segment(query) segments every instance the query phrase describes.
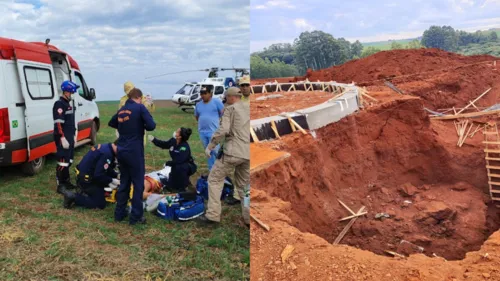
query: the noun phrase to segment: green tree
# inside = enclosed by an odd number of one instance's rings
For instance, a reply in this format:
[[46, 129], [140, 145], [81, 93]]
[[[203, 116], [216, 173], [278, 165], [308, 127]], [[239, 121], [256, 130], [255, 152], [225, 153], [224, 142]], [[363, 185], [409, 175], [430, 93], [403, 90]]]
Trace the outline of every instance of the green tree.
[[363, 46], [357, 39], [351, 46], [351, 57], [352, 59], [360, 57], [363, 50]]
[[432, 26], [424, 32], [422, 40], [423, 45], [428, 48], [437, 48], [448, 51], [454, 51], [458, 49], [458, 36], [454, 29], [450, 26], [441, 26], [443, 27], [436, 26]]
[[298, 74], [295, 66], [293, 65], [287, 64], [283, 62], [276, 59], [272, 61], [267, 58], [263, 59], [260, 56], [253, 54], [250, 59], [251, 77], [253, 79], [269, 78], [282, 77], [296, 76]]
[[295, 63], [300, 71], [303, 72], [308, 68], [317, 69], [327, 68], [331, 66], [341, 64], [352, 58], [350, 42], [342, 38], [336, 39], [330, 34], [320, 31], [313, 31], [311, 32], [304, 32], [299, 35], [299, 38], [296, 38], [294, 42], [295, 56]]
[[489, 35], [488, 37], [490, 42], [497, 42], [498, 40], [498, 34], [494, 31], [492, 31]]
[[393, 41], [391, 44], [391, 50], [403, 49], [404, 48], [402, 44], [396, 41]]
[[361, 56], [363, 58], [367, 57], [376, 53], [380, 52], [381, 50], [375, 47], [371, 46], [370, 46], [366, 48], [365, 48], [362, 53]]
[[421, 43], [418, 39], [413, 39], [415, 40], [410, 41], [406, 47], [408, 49], [418, 49], [423, 48], [422, 44]]

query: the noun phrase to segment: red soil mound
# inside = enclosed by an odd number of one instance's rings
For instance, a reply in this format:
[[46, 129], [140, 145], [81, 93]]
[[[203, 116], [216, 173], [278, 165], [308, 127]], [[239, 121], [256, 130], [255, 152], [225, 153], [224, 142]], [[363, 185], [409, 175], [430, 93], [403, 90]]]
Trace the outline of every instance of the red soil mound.
[[362, 59], [354, 60], [341, 65], [313, 72], [307, 75], [310, 81], [333, 81], [349, 83], [353, 81], [359, 83], [405, 75], [440, 70], [438, 69], [454, 68], [465, 65], [485, 62], [495, 60], [495, 57], [483, 55], [479, 56], [465, 56], [436, 49], [415, 49], [413, 50], [399, 50], [383, 51]]

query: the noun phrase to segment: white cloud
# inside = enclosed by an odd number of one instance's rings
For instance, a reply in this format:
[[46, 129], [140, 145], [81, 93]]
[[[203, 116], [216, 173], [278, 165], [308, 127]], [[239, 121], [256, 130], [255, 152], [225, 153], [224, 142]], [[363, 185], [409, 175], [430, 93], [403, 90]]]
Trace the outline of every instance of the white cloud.
[[294, 9], [297, 7], [296, 6], [292, 4], [287, 0], [270, 0], [265, 3], [260, 5], [254, 6], [253, 9], [266, 9], [279, 8], [290, 9]]
[[500, 5], [500, 0], [484, 0], [486, 1], [482, 4], [484, 5], [481, 5], [481, 8], [483, 8], [490, 5]]
[[401, 32], [395, 33], [383, 33], [377, 34], [370, 36], [358, 37], [354, 37], [346, 38], [346, 40], [353, 42], [357, 40], [364, 43], [369, 42], [374, 42], [390, 40], [408, 39], [412, 38], [416, 38], [422, 35], [423, 34], [423, 30], [418, 30], [420, 31]]
[[313, 30], [314, 28], [314, 26], [307, 22], [308, 21], [302, 18], [298, 18], [293, 20], [293, 24], [296, 25], [294, 26], [302, 30]]

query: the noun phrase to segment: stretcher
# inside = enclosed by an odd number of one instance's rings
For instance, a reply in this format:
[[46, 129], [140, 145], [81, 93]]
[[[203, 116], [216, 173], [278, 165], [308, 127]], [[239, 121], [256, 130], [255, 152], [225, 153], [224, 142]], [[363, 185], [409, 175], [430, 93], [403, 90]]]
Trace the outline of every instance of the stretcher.
[[[145, 190], [149, 190], [149, 192], [156, 193], [160, 193], [168, 180], [169, 175], [171, 170], [171, 166], [165, 166], [162, 170], [154, 171], [149, 173], [144, 176]], [[117, 189], [105, 188], [105, 198], [107, 202], [114, 203], [116, 202], [116, 195]], [[133, 195], [133, 185], [132, 183], [130, 192], [129, 197], [131, 199]], [[130, 200], [128, 204], [130, 205]]]

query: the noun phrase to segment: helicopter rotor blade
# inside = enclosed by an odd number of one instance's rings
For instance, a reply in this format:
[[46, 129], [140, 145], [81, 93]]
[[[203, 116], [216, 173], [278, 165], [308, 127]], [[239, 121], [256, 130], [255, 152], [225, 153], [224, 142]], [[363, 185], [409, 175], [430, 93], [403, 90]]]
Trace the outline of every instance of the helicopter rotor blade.
[[200, 70], [189, 70], [176, 72], [166, 73], [158, 75], [148, 77], [144, 78], [147, 79], [159, 77], [169, 75], [183, 73], [191, 72], [206, 71], [210, 71], [210, 69], [202, 69]]

